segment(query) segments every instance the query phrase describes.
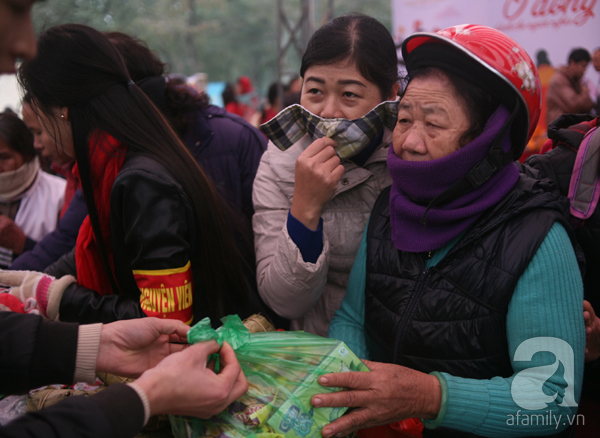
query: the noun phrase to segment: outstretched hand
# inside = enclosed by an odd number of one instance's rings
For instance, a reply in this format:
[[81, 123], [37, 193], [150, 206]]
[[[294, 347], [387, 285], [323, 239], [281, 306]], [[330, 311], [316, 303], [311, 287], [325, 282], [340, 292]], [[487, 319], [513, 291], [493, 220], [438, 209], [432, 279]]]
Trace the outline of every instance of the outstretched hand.
[[135, 383], [144, 390], [149, 400], [151, 415], [162, 414], [184, 415], [198, 417], [206, 419], [223, 411], [227, 406], [247, 392], [248, 384], [231, 346], [225, 342], [220, 350], [220, 370], [218, 374], [214, 372], [212, 364], [207, 364], [208, 356], [219, 351], [219, 345], [214, 341], [197, 343], [181, 352], [170, 355], [154, 368], [146, 372]]
[[138, 377], [146, 370], [155, 366], [166, 357], [187, 347], [187, 333], [190, 327], [179, 320], [152, 318], [139, 318], [141, 319], [123, 320], [103, 325], [102, 329], [96, 369], [99, 372], [107, 372], [121, 376], [130, 377]]
[[360, 429], [388, 424], [410, 418], [436, 418], [441, 404], [441, 389], [438, 379], [434, 376], [397, 365], [374, 362], [363, 360], [371, 372], [350, 372], [327, 374], [319, 378], [319, 382], [322, 386], [347, 388], [349, 390], [325, 394], [316, 394], [311, 401], [314, 407], [350, 407], [355, 409], [321, 429], [323, 437], [343, 436]]
[[586, 338], [585, 361], [588, 362], [594, 361], [600, 357], [600, 318], [597, 317], [593, 308], [588, 301], [584, 300], [583, 303], [584, 313], [583, 313], [586, 332]]

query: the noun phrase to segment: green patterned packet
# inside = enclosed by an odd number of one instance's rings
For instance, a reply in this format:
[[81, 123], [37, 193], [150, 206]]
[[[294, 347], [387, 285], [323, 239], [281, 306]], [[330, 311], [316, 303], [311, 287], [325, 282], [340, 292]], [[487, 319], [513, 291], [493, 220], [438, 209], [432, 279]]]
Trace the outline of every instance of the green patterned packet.
[[206, 420], [190, 417], [170, 416], [173, 432], [176, 438], [232, 437], [271, 438], [307, 438], [318, 437], [322, 428], [342, 415], [348, 408], [313, 408], [309, 402], [314, 394], [340, 391], [342, 388], [327, 388], [320, 385], [316, 379], [323, 374], [348, 371], [369, 371], [360, 359], [349, 350], [343, 342], [302, 332], [269, 332], [249, 333], [237, 315], [222, 318], [225, 325], [214, 331], [206, 318], [189, 331], [188, 340], [192, 343], [214, 339], [221, 344], [224, 340], [232, 345], [249, 384], [249, 391], [218, 415]]

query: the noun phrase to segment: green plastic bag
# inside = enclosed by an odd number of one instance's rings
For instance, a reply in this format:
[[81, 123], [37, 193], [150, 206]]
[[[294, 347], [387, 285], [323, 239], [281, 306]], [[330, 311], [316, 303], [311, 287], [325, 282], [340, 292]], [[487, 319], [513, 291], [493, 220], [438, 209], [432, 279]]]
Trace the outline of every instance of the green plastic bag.
[[206, 420], [190, 417], [170, 416], [173, 433], [178, 438], [216, 437], [221, 438], [237, 437], [264, 438], [305, 438], [322, 437], [320, 432], [323, 427], [341, 416], [349, 408], [313, 408], [309, 402], [314, 394], [340, 391], [342, 388], [325, 388], [316, 381], [323, 374], [348, 371], [369, 371], [362, 361], [340, 341], [302, 332], [268, 332], [250, 333], [236, 314], [222, 319], [224, 325], [216, 330], [212, 329], [208, 318], [201, 321], [188, 332], [188, 342], [193, 343], [215, 339], [221, 346], [224, 340], [233, 346], [249, 385], [249, 391], [220, 414]]

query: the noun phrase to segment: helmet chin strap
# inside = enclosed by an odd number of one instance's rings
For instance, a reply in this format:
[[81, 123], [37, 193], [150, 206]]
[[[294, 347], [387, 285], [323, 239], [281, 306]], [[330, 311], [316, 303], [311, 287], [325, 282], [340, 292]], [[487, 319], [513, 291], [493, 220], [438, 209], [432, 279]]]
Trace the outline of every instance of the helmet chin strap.
[[429, 210], [439, 205], [446, 204], [458, 198], [464, 194], [479, 187], [486, 182], [498, 171], [512, 161], [514, 161], [512, 148], [506, 153], [502, 148], [502, 142], [516, 118], [521, 106], [519, 99], [515, 99], [516, 104], [508, 120], [496, 137], [493, 142], [486, 157], [477, 163], [470, 169], [468, 173], [446, 190], [430, 201], [421, 219], [421, 225], [426, 226], [426, 217]]

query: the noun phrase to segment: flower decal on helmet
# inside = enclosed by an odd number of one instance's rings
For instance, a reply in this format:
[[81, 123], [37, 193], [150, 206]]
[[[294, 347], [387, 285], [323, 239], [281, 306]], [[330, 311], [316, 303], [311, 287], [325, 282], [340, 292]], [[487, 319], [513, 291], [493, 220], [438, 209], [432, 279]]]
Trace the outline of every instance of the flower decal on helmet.
[[456, 25], [458, 26], [453, 26], [453, 28], [455, 32], [456, 35], [471, 35], [471, 32], [469, 28], [469, 25]]
[[516, 73], [523, 82], [521, 86], [521, 90], [527, 90], [533, 93], [535, 92], [536, 80], [536, 76], [534, 72], [530, 66], [525, 60], [522, 60], [516, 64], [512, 67], [512, 71]]

